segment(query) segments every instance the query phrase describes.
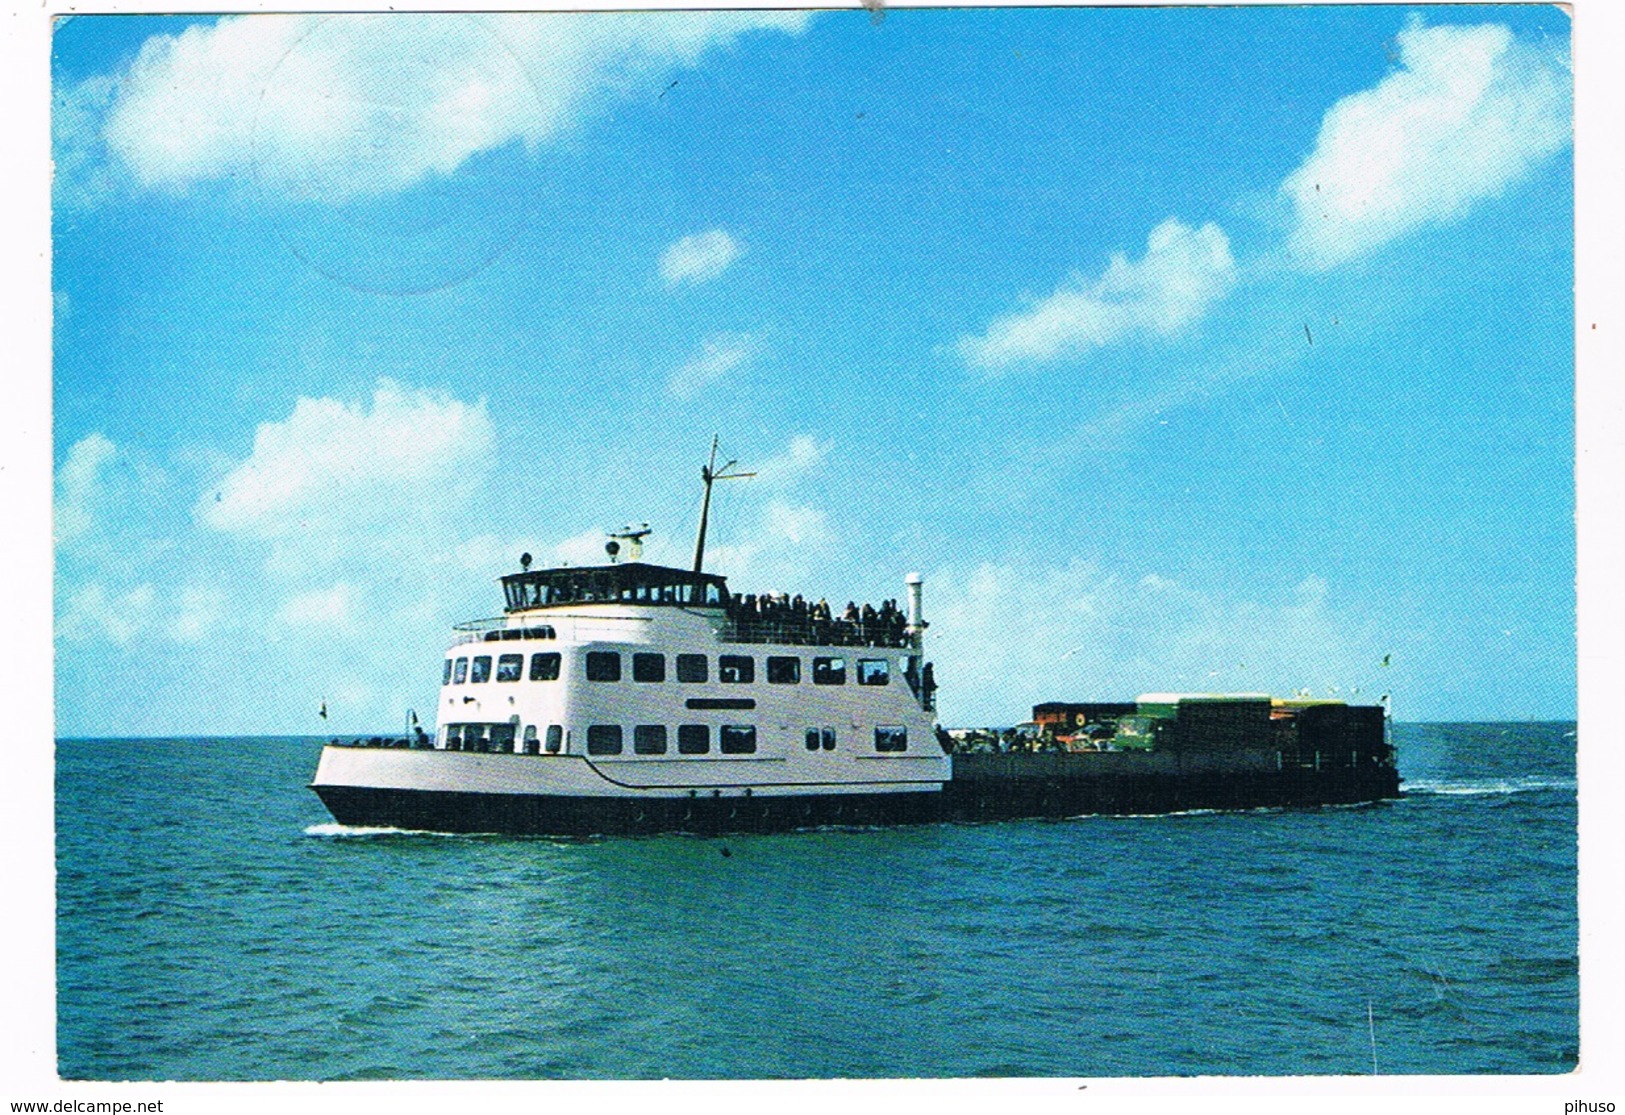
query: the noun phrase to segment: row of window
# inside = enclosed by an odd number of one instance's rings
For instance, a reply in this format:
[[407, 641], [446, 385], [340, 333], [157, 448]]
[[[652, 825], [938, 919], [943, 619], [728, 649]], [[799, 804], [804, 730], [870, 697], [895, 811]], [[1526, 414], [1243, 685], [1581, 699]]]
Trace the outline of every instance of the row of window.
[[[591, 757], [623, 754], [623, 728], [619, 725], [590, 725], [587, 730], [586, 751]], [[752, 725], [722, 725], [717, 730], [719, 751], [723, 754], [753, 754], [757, 751], [756, 727]], [[666, 754], [668, 745], [668, 731], [666, 725], [637, 725], [632, 729], [634, 754], [645, 755]], [[711, 746], [711, 729], [709, 725], [690, 724], [677, 726], [677, 753], [685, 755], [709, 754]]]
[[[509, 753], [516, 752], [517, 724], [512, 722], [459, 723], [446, 726], [446, 750]], [[592, 725], [587, 728], [586, 751], [589, 756], [610, 756], [624, 754], [625, 734], [622, 725]], [[731, 755], [754, 754], [757, 749], [757, 728], [753, 725], [723, 725], [717, 728], [718, 752]], [[632, 730], [632, 751], [639, 755], [660, 755], [668, 753], [669, 734], [667, 725], [635, 725]], [[676, 752], [681, 755], [703, 755], [711, 752], [712, 727], [704, 724], [685, 724], [676, 727]], [[539, 738], [536, 724], [525, 727], [522, 750], [526, 754], [557, 753], [563, 751], [564, 733], [560, 724], [546, 727], [545, 742]], [[874, 728], [874, 744], [876, 752], [901, 752], [907, 749], [907, 728], [896, 724]], [[804, 741], [807, 751], [833, 751], [836, 745], [835, 728], [807, 728]]]
[[[493, 679], [493, 656], [483, 655], [445, 660], [442, 684], [484, 683]], [[589, 651], [585, 657], [585, 679], [595, 682], [621, 682], [624, 655], [614, 651]], [[756, 660], [750, 655], [725, 654], [717, 656], [716, 677], [720, 683], [747, 684], [756, 680]], [[638, 683], [661, 683], [667, 679], [666, 654], [635, 652], [632, 657], [631, 679]], [[768, 684], [793, 685], [802, 681], [802, 660], [795, 656], [768, 656], [765, 661], [765, 677]], [[824, 656], [811, 659], [811, 679], [814, 685], [845, 685], [848, 671], [846, 657]], [[705, 654], [676, 654], [675, 680], [685, 683], [705, 683], [710, 679], [710, 661]], [[858, 685], [884, 686], [890, 683], [890, 661], [884, 658], [861, 658], [856, 661], [855, 676]], [[531, 653], [528, 675], [530, 681], [553, 681], [560, 677], [561, 655], [558, 651]], [[495, 657], [495, 681], [517, 683], [525, 672], [525, 655], [515, 653]]]

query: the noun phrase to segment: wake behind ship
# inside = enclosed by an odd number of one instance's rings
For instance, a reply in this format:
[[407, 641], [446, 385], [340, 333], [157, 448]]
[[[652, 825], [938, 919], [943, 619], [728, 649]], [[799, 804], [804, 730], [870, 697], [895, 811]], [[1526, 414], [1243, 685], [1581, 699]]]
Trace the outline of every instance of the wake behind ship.
[[1398, 796], [1398, 779], [1382, 709], [1269, 701], [1268, 697], [1170, 696], [1126, 706], [1087, 706], [1090, 732], [1064, 737], [1073, 751], [955, 754], [936, 721], [934, 668], [925, 659], [921, 577], [906, 577], [906, 603], [836, 607], [823, 600], [734, 594], [723, 576], [703, 572], [704, 535], [712, 480], [744, 475], [715, 469], [714, 446], [693, 570], [639, 561], [644, 529], [611, 536], [608, 565], [531, 570], [525, 554], [520, 571], [503, 577], [504, 616], [460, 624], [443, 661], [436, 731], [410, 740], [324, 747], [312, 787], [339, 823], [432, 831], [570, 835], [673, 831], [775, 831], [807, 827], [1363, 802]]

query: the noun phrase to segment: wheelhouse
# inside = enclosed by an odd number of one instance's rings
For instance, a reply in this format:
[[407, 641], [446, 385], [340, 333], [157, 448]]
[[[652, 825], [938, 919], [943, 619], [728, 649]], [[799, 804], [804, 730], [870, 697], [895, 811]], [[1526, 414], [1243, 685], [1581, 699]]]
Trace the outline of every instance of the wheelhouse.
[[731, 599], [722, 576], [636, 562], [601, 566], [548, 569], [511, 574], [501, 578], [508, 613], [551, 607], [596, 603], [611, 603], [725, 608]]

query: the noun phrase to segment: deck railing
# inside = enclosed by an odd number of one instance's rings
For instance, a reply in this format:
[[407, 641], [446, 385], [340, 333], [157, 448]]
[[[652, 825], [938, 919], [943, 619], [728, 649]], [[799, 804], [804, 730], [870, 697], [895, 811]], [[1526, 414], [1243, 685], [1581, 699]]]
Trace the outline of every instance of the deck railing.
[[529, 640], [552, 640], [557, 638], [556, 629], [551, 625], [530, 625], [522, 627], [513, 627], [505, 617], [492, 618], [468, 621], [454, 625], [453, 630], [460, 634], [452, 645], [461, 645], [466, 643]]
[[918, 633], [897, 626], [841, 620], [816, 620], [804, 617], [762, 618], [751, 616], [732, 615], [726, 619], [719, 633], [720, 641], [734, 643], [777, 643], [791, 645], [842, 647], [868, 647], [919, 650]]

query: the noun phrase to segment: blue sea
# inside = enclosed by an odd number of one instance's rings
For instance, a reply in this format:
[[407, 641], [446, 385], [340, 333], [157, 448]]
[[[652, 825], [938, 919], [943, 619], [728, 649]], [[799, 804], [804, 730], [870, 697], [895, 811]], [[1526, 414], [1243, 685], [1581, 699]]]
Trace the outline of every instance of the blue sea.
[[1017, 822], [716, 838], [669, 836], [571, 841], [356, 831], [335, 826], [307, 787], [322, 741], [302, 738], [59, 740], [57, 749], [58, 1067], [65, 1079], [756, 1078], [1193, 1075], [1563, 1073], [1576, 1068], [1578, 1043], [1575, 729], [1573, 724], [1396, 725], [1405, 799], [1359, 808]]

